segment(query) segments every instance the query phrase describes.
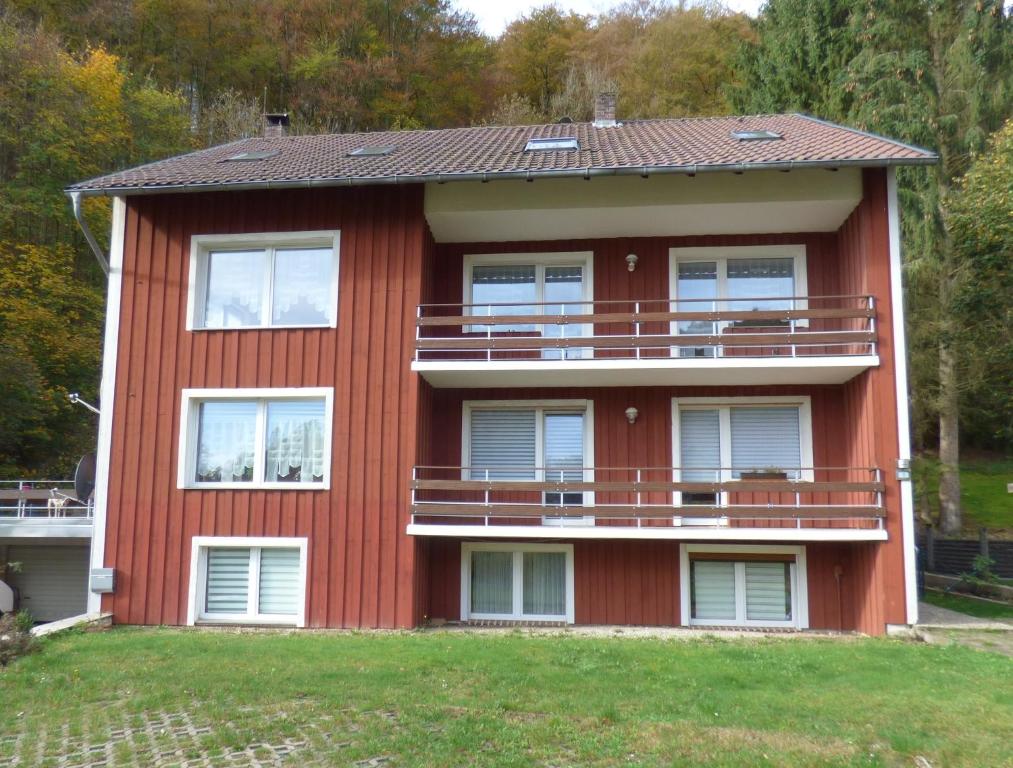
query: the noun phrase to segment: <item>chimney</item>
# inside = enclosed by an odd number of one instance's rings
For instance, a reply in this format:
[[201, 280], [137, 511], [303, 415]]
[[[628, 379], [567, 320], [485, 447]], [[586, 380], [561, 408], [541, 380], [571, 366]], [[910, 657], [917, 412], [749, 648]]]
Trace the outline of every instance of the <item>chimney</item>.
[[599, 128], [614, 127], [617, 125], [616, 118], [616, 104], [617, 98], [615, 92], [606, 92], [598, 95], [595, 101], [594, 114], [594, 127]]
[[287, 136], [290, 121], [287, 113], [264, 113], [263, 134], [264, 138], [272, 138]]

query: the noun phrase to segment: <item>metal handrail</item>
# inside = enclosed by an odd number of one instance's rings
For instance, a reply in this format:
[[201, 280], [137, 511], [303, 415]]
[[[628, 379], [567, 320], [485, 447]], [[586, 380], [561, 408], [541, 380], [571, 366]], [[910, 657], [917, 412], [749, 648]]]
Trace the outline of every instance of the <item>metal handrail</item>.
[[90, 498], [83, 503], [67, 491], [74, 491], [74, 481], [66, 480], [31, 479], [0, 480], [0, 519], [30, 519], [34, 521], [57, 518], [89, 519], [93, 517], [93, 502]]
[[873, 297], [868, 294], [825, 294], [827, 295], [775, 296], [765, 296], [722, 298], [665, 298], [643, 299], [589, 299], [568, 301], [538, 302], [532, 301], [510, 302], [454, 303], [422, 303], [419, 307], [440, 308], [463, 307], [508, 306], [552, 306], [578, 304], [648, 304], [652, 303], [669, 304], [688, 302], [708, 303], [754, 301], [815, 301], [835, 299], [858, 299], [867, 300]]
[[[411, 518], [483, 518], [485, 526], [498, 519], [541, 517], [591, 517], [604, 519], [645, 521], [679, 517], [764, 519], [830, 521], [835, 520], [870, 521], [882, 529], [886, 512], [883, 505], [885, 487], [881, 470], [875, 467], [738, 467], [690, 468], [668, 467], [496, 467], [418, 466], [413, 469], [411, 488]], [[714, 472], [719, 477], [712, 481], [683, 481], [678, 479], [683, 471]], [[699, 503], [685, 502], [683, 493], [711, 495], [711, 500]], [[501, 473], [529, 472], [534, 478], [503, 478]], [[581, 503], [566, 503], [563, 494], [580, 495]], [[748, 477], [749, 473], [785, 475], [778, 478]], [[625, 475], [627, 480], [602, 479], [617, 474]], [[845, 473], [844, 480], [831, 479], [832, 473]], [[731, 477], [732, 472], [747, 473], [737, 478]], [[786, 475], [798, 473], [796, 480]], [[529, 494], [539, 494], [536, 501]]]
[[[496, 302], [481, 304], [419, 304], [416, 319], [416, 360], [504, 360], [516, 359], [589, 360], [601, 355], [609, 359], [683, 357], [681, 350], [698, 350], [688, 358], [740, 356], [765, 357], [827, 355], [840, 357], [877, 354], [875, 299], [869, 295], [686, 299], [582, 300], [555, 302]], [[733, 309], [736, 304], [759, 301], [787, 302], [790, 306], [776, 309]], [[852, 302], [854, 306], [820, 307], [826, 301]], [[491, 314], [496, 311], [523, 310], [521, 314]], [[702, 323], [695, 328], [677, 325], [686, 322]], [[658, 333], [658, 326], [667, 324], [669, 330]], [[477, 307], [486, 310], [486, 314], [472, 313]], [[618, 305], [633, 311], [614, 311]], [[620, 325], [619, 333], [609, 329]], [[439, 311], [453, 309], [452, 315]]]

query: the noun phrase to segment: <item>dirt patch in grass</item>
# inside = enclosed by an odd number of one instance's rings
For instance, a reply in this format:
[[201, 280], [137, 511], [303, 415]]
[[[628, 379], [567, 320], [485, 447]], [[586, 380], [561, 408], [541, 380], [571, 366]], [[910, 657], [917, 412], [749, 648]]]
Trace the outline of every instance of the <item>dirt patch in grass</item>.
[[1013, 657], [1013, 630], [1008, 631], [1004, 630], [934, 629], [930, 630], [921, 630], [919, 634], [928, 642], [934, 644], [956, 644], [982, 651], [987, 651]]

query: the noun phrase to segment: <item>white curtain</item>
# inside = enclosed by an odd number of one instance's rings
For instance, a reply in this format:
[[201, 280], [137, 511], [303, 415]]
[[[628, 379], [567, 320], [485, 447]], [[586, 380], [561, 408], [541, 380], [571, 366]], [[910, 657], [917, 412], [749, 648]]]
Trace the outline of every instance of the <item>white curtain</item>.
[[251, 550], [246, 548], [210, 548], [207, 552], [207, 580], [205, 606], [206, 614], [246, 614], [248, 610], [249, 572]]
[[298, 613], [300, 592], [300, 551], [296, 548], [271, 548], [261, 548], [259, 596], [259, 613], [271, 615], [294, 615]]
[[280, 249], [275, 252], [274, 267], [272, 322], [277, 325], [320, 325], [328, 323], [331, 298], [333, 259], [333, 251], [329, 248], [303, 248], [299, 249]]
[[[477, 265], [472, 268], [471, 302], [474, 306], [470, 310], [471, 315], [520, 315], [535, 314], [535, 307], [522, 302], [535, 302], [537, 298], [536, 267], [532, 265]], [[505, 325], [493, 326], [493, 332], [529, 332], [534, 330], [534, 326], [526, 324]], [[521, 305], [504, 307], [488, 306], [504, 303]]]
[[253, 472], [257, 403], [253, 401], [212, 401], [200, 403], [196, 482], [250, 482], [253, 478]]
[[267, 408], [266, 470], [265, 477], [268, 482], [319, 482], [323, 479], [325, 447], [324, 400], [317, 399], [269, 402]]
[[500, 614], [511, 615], [513, 611], [513, 552], [474, 551], [471, 558], [471, 612], [482, 614]]
[[524, 552], [523, 557], [523, 614], [528, 615], [540, 615], [563, 616], [566, 612], [565, 588], [566, 568], [566, 554], [561, 552]]
[[262, 306], [265, 278], [266, 252], [262, 250], [246, 251], [217, 251], [208, 254], [206, 296], [204, 318], [204, 328], [230, 328], [263, 324]]
[[[728, 303], [728, 308], [736, 311], [789, 309], [793, 303], [784, 297], [794, 297], [794, 260], [790, 258], [751, 258], [747, 259], [728, 259], [727, 266], [728, 299], [748, 299]], [[764, 300], [764, 296], [773, 298]]]

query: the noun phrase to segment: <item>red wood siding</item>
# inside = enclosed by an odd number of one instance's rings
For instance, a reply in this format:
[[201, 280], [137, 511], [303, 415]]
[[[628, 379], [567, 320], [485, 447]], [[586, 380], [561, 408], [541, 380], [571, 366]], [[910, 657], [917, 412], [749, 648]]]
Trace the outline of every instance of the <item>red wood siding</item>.
[[[671, 466], [671, 396], [810, 395], [813, 403], [814, 464], [826, 466], [879, 466], [886, 471], [889, 543], [809, 546], [812, 626], [882, 632], [885, 624], [905, 622], [899, 492], [893, 476], [897, 446], [885, 172], [865, 171], [865, 199], [837, 233], [436, 245], [425, 226], [422, 187], [221, 193], [135, 197], [128, 200], [105, 563], [117, 569], [117, 591], [102, 601], [120, 623], [177, 624], [185, 621], [191, 540], [194, 535], [305, 536], [309, 538], [308, 624], [312, 626], [390, 627], [414, 625], [425, 615], [455, 617], [459, 598], [459, 542], [412, 539], [405, 534], [413, 464], [460, 464], [460, 402], [465, 399], [584, 398], [595, 400], [595, 463], [599, 466]], [[669, 247], [801, 243], [806, 247], [809, 294], [872, 293], [877, 300], [880, 366], [839, 387], [741, 387], [461, 390], [435, 390], [410, 372], [418, 302], [461, 302], [463, 253], [592, 250], [596, 299], [665, 299], [668, 295]], [[333, 386], [336, 390], [330, 491], [182, 491], [175, 488], [180, 394], [184, 387]], [[341, 229], [340, 311], [338, 329], [187, 332], [184, 325], [190, 235], [307, 230]], [[678, 622], [678, 545], [674, 542], [575, 542], [578, 622], [673, 624]], [[622, 412], [633, 404], [641, 416], [631, 427]], [[636, 272], [628, 272], [624, 256], [632, 252], [640, 257]]]
[[890, 540], [881, 546], [864, 552], [855, 561], [870, 583], [859, 602], [859, 627], [866, 632], [881, 632], [884, 624], [906, 624], [900, 491], [894, 472], [899, 453], [895, 380], [893, 317], [889, 255], [886, 174], [882, 169], [866, 169], [863, 173], [864, 199], [838, 231], [838, 244], [841, 291], [874, 295], [877, 311], [878, 349], [881, 366], [868, 370], [843, 386], [845, 413], [839, 427], [849, 464], [881, 467], [884, 471], [887, 524]]
[[[404, 532], [411, 466], [416, 462], [416, 409], [420, 385], [409, 369], [427, 233], [422, 211], [421, 186], [351, 190], [325, 189], [288, 192], [245, 192], [128, 198], [105, 561], [117, 570], [117, 591], [102, 602], [119, 623], [176, 624], [185, 622], [192, 536], [305, 536], [310, 539], [307, 620], [309, 626], [403, 627], [415, 624], [421, 604], [414, 575], [416, 542]], [[189, 387], [263, 387], [334, 386], [335, 394], [330, 491], [181, 491], [175, 487], [181, 389]], [[191, 234], [341, 229], [338, 329], [185, 332], [186, 291]]]
[[[574, 545], [575, 619], [576, 624], [605, 625], [678, 626], [681, 622], [679, 541], [601, 541], [575, 540]], [[865, 543], [851, 544], [820, 543], [806, 545], [809, 622], [811, 629], [870, 631], [862, 626], [868, 622], [860, 607], [871, 598], [868, 593], [873, 583], [865, 569], [878, 545]], [[425, 557], [430, 561], [429, 598], [425, 612], [426, 619], [460, 620], [460, 590], [461, 540], [433, 538], [424, 543]]]
[[[840, 293], [840, 272], [837, 263], [836, 236], [832, 233], [804, 233], [796, 234], [594, 239], [497, 243], [441, 244], [436, 246], [435, 279], [426, 295], [425, 303], [461, 303], [463, 294], [463, 256], [467, 254], [593, 251], [594, 300], [667, 300], [669, 296], [669, 248], [676, 247], [736, 246], [792, 244], [806, 245], [808, 294], [813, 295], [831, 295]], [[636, 270], [630, 273], [625, 259], [629, 253], [637, 254], [638, 260]]]
[[[464, 254], [510, 252], [593, 251], [595, 300], [668, 298], [668, 248], [673, 247], [802, 243], [806, 246], [809, 295], [872, 294], [876, 299], [880, 366], [841, 386], [548, 389], [432, 390], [431, 410], [419, 437], [427, 447], [425, 464], [460, 465], [461, 401], [471, 399], [582, 398], [595, 401], [595, 465], [602, 467], [669, 466], [671, 462], [671, 397], [679, 396], [808, 395], [812, 398], [814, 462], [818, 466], [878, 466], [885, 471], [888, 543], [808, 545], [811, 626], [852, 629], [875, 634], [883, 633], [886, 623], [905, 623], [900, 493], [892, 472], [898, 456], [885, 176], [881, 169], [864, 171], [865, 198], [837, 233], [677, 238], [643, 238], [437, 245], [434, 282], [425, 294], [427, 302], [461, 302]], [[578, 580], [577, 621], [614, 621], [616, 600], [636, 604], [635, 590], [618, 588], [631, 568], [650, 561], [633, 543], [576, 542], [576, 551], [588, 552], [587, 558], [577, 558]], [[452, 605], [456, 616], [460, 574], [429, 577], [429, 607]], [[459, 548], [443, 543], [428, 552], [428, 561], [451, 556], [459, 569]], [[629, 623], [652, 623], [648, 615], [663, 616], [661, 609], [632, 611]], [[641, 412], [636, 425], [629, 425], [623, 411], [632, 404]], [[628, 272], [624, 256], [632, 252], [640, 257], [635, 273]], [[677, 584], [677, 544], [650, 542], [671, 550]], [[678, 589], [674, 587], [673, 609], [677, 624]]]

